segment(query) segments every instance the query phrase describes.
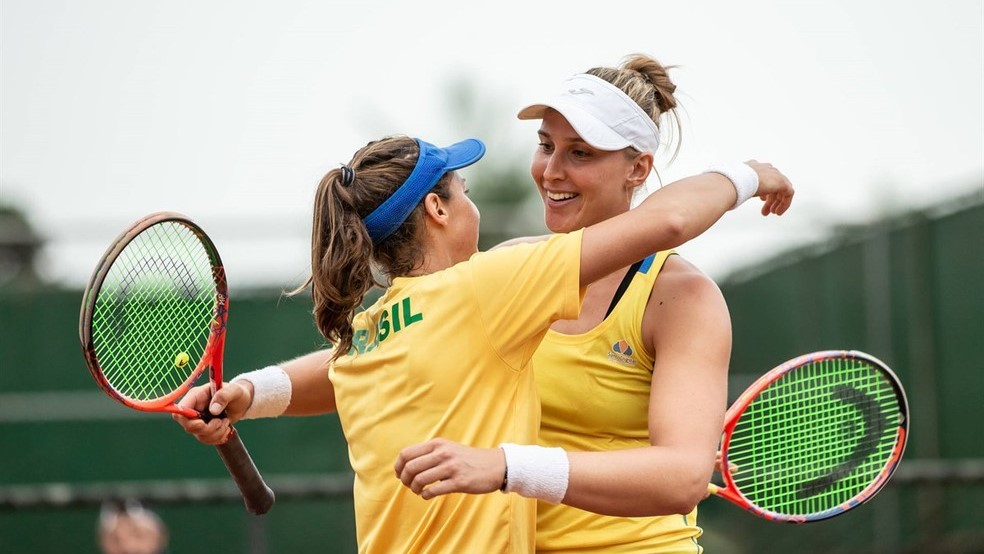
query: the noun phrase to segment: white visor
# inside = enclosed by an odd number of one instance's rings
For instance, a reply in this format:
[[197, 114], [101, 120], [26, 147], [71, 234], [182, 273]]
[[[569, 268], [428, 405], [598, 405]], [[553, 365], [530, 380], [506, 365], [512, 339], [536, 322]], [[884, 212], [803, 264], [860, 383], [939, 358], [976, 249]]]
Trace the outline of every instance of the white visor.
[[542, 119], [547, 110], [552, 108], [564, 116], [581, 138], [592, 147], [608, 151], [620, 150], [630, 146], [641, 152], [655, 153], [659, 143], [659, 132], [657, 126], [639, 105], [618, 88], [605, 80], [589, 74], [578, 74], [565, 81], [561, 92], [548, 101], [527, 106], [518, 113], [518, 119]]

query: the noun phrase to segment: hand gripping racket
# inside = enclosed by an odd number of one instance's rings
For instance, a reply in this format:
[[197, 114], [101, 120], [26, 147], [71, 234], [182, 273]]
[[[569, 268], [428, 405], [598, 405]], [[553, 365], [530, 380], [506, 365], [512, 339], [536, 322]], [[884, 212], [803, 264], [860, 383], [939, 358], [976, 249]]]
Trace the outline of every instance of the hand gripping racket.
[[721, 471], [726, 486], [709, 485], [709, 492], [728, 500], [756, 515], [773, 521], [799, 523], [818, 521], [837, 516], [868, 501], [888, 482], [902, 456], [907, 438], [908, 408], [904, 391], [896, 375], [880, 360], [859, 351], [821, 351], [797, 357], [768, 372], [752, 384], [727, 411], [721, 447], [721, 468], [728, 468], [733, 463], [733, 471]]
[[[177, 406], [176, 402], [192, 387], [208, 367], [213, 394], [222, 387], [222, 365], [228, 306], [227, 284], [224, 270], [216, 248], [201, 228], [180, 213], [159, 212], [139, 220], [117, 238], [100, 260], [84, 294], [80, 322], [80, 336], [88, 369], [102, 390], [119, 402], [136, 410], [175, 413], [191, 418], [211, 419], [211, 414]], [[275, 497], [260, 475], [237, 433], [233, 430], [228, 441], [217, 447], [219, 454], [242, 494], [247, 510], [254, 514], [265, 514], [273, 505]]]

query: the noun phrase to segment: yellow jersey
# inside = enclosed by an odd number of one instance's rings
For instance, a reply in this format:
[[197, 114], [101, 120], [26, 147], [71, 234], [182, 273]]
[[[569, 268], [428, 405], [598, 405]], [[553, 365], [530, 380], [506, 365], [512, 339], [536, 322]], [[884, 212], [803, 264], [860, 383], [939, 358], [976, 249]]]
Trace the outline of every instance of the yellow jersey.
[[477, 447], [496, 448], [501, 442], [536, 443], [540, 412], [530, 361], [538, 344], [554, 320], [576, 318], [583, 298], [579, 283], [581, 232], [555, 236], [544, 242], [519, 245], [476, 254], [470, 260], [427, 276], [398, 278], [376, 303], [355, 317], [353, 349], [335, 362], [329, 371], [355, 477], [354, 492], [357, 539], [361, 553], [528, 553], [534, 549], [535, 501], [512, 494], [452, 494], [425, 501], [406, 488], [393, 473], [396, 457], [405, 446], [440, 437]]
[[[674, 251], [665, 251], [649, 257], [642, 263], [616, 307], [599, 325], [584, 334], [568, 335], [549, 330], [534, 357], [535, 377], [542, 408], [539, 444], [571, 451], [606, 451], [649, 446], [648, 413], [654, 359], [643, 347], [642, 320], [656, 279], [666, 259]], [[696, 540], [703, 532], [696, 524], [696, 509], [689, 514], [639, 518], [615, 517], [600, 515], [568, 506], [539, 502], [537, 520], [537, 552], [594, 552], [697, 553], [702, 551]]]

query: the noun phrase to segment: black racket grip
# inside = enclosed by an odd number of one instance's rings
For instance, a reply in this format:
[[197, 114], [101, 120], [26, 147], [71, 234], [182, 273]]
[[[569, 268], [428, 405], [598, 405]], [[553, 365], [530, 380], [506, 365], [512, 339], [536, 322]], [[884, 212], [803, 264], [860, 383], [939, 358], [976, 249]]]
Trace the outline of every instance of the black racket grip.
[[262, 515], [269, 511], [275, 502], [275, 494], [265, 483], [244, 445], [237, 432], [233, 428], [230, 438], [226, 443], [216, 446], [218, 453], [241, 493], [247, 510], [253, 515]]

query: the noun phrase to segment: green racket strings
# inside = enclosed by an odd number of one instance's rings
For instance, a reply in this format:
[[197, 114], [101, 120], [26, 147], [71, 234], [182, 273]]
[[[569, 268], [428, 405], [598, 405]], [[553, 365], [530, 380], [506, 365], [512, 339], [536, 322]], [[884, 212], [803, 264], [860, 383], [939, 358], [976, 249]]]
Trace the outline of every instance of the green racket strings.
[[763, 509], [787, 515], [808, 515], [822, 513], [856, 497], [883, 471], [894, 450], [901, 412], [897, 396], [890, 381], [881, 371], [862, 360], [846, 358], [815, 361], [785, 374], [756, 397], [741, 416], [734, 431], [728, 450], [728, 461], [739, 466], [733, 476], [736, 486], [749, 501]]
[[166, 221], [151, 226], [135, 237], [122, 251], [112, 264], [98, 293], [92, 319], [92, 337], [98, 363], [107, 381], [121, 396], [140, 401], [152, 400], [167, 395], [185, 382], [198, 366], [206, 347], [216, 301], [216, 293], [210, 257], [203, 244], [192, 230], [178, 222]]

